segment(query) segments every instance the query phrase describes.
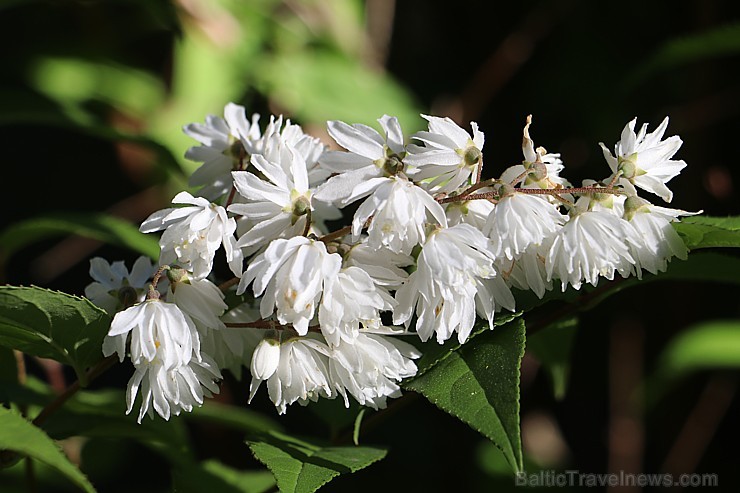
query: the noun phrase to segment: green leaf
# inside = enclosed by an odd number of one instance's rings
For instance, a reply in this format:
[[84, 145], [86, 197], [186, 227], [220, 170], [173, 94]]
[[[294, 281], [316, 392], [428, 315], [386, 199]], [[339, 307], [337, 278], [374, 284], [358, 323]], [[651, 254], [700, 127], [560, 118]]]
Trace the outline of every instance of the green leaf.
[[659, 360], [657, 369], [660, 373], [676, 378], [689, 372], [703, 369], [724, 368], [740, 368], [740, 320], [728, 320], [724, 321], [709, 321], [688, 328], [673, 339], [664, 350]]
[[95, 490], [83, 473], [66, 457], [55, 443], [41, 430], [15, 412], [4, 408], [0, 406], [0, 450], [7, 451], [13, 451], [44, 463], [59, 471], [84, 491], [94, 493]]
[[708, 59], [735, 55], [740, 52], [740, 23], [733, 23], [689, 36], [684, 36], [670, 40], [662, 45], [649, 56], [645, 62], [640, 65], [630, 77], [628, 83], [632, 86], [654, 74], [673, 68]]
[[79, 213], [65, 212], [38, 217], [14, 224], [5, 229], [0, 235], [0, 252], [5, 262], [13, 253], [32, 243], [52, 237], [63, 236], [73, 234], [102, 241], [114, 245], [126, 248], [155, 259], [159, 257], [159, 249], [158, 241], [154, 236], [142, 234], [137, 227], [126, 221], [109, 215], [98, 213]]
[[241, 407], [227, 405], [211, 400], [207, 400], [202, 407], [194, 408], [192, 413], [188, 413], [184, 415], [187, 420], [197, 422], [214, 423], [248, 433], [274, 430], [275, 431], [281, 431], [282, 427], [279, 423], [269, 417], [255, 411]]
[[353, 433], [353, 443], [357, 446], [359, 446], [359, 439], [360, 431], [362, 420], [367, 409], [367, 408], [363, 407], [357, 415], [354, 422]]
[[234, 469], [215, 460], [209, 460], [199, 464], [192, 464], [186, 468], [178, 468], [173, 473], [173, 491], [180, 493], [201, 493], [205, 491], [215, 491], [221, 493], [264, 493], [271, 490], [275, 485], [274, 476], [268, 471], [245, 471]]
[[740, 247], [740, 217], [725, 217], [695, 216], [693, 217], [684, 218], [681, 222], [673, 223], [674, 227], [681, 236], [689, 249], [693, 250], [701, 248], [726, 247]]
[[528, 337], [527, 342], [527, 347], [541, 363], [549, 375], [552, 383], [554, 395], [559, 401], [565, 396], [570, 366], [570, 358], [574, 337], [578, 327], [578, 317], [572, 317], [555, 323]]
[[[422, 353], [422, 357], [417, 362], [418, 371], [417, 377], [423, 374], [462, 346], [455, 337], [451, 338], [441, 345], [421, 342], [418, 337], [415, 336], [406, 341], [418, 347]], [[521, 312], [515, 313], [506, 313], [498, 314], [494, 321], [494, 327], [498, 327], [508, 323], [520, 316]], [[490, 330], [488, 324], [479, 320], [468, 338], [468, 342], [481, 334], [486, 333]]]
[[519, 472], [523, 469], [521, 440], [519, 424], [519, 393], [520, 367], [525, 345], [525, 326], [522, 318], [484, 333], [477, 337], [473, 343], [469, 342], [439, 361], [425, 372], [406, 383], [405, 387], [420, 393], [441, 409], [457, 417], [488, 438], [501, 449], [513, 470]]
[[73, 367], [82, 384], [85, 384], [85, 369], [103, 359], [102, 342], [109, 329], [111, 320], [107, 314], [88, 300], [63, 293], [35, 287], [0, 286], [0, 346], [17, 349], [27, 354], [53, 359]]
[[377, 120], [385, 113], [397, 116], [405, 131], [410, 132], [421, 127], [418, 106], [408, 92], [388, 75], [380, 74], [367, 68], [358, 61], [335, 53], [303, 50], [278, 56], [271, 55], [263, 59], [254, 73], [260, 80], [261, 89], [294, 116], [304, 121], [324, 124], [328, 120], [340, 120], [352, 123], [358, 122], [377, 126]]
[[686, 329], [671, 340], [665, 348], [658, 359], [655, 369], [645, 382], [645, 388], [642, 394], [645, 398], [647, 407], [651, 407], [657, 403], [663, 395], [677, 384], [681, 378], [692, 372], [704, 370], [735, 369], [740, 368], [740, 320], [719, 320], [704, 322]]
[[281, 493], [312, 493], [338, 475], [355, 472], [385, 457], [387, 450], [373, 447], [346, 447], [328, 446], [300, 439], [276, 432], [271, 432], [253, 436], [247, 442], [255, 457], [267, 466], [274, 475]]

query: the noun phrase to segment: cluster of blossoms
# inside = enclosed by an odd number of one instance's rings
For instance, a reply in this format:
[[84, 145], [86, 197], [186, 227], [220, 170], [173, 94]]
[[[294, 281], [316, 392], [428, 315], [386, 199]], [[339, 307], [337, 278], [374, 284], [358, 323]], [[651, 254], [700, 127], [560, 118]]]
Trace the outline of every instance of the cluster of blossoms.
[[[293, 403], [341, 396], [348, 407], [348, 396], [373, 409], [385, 407], [387, 398], [400, 396], [400, 381], [416, 374], [419, 351], [399, 336], [417, 335], [423, 342], [433, 337], [440, 344], [453, 337], [464, 344], [479, 317], [492, 325], [497, 311], [515, 309], [515, 290], [531, 290], [540, 298], [558, 282], [562, 290], [605, 279], [663, 271], [672, 257], [685, 258], [687, 250], [670, 223], [688, 212], [654, 205], [638, 195], [638, 188], [669, 202], [673, 196], [665, 184], [685, 167], [685, 162], [672, 159], [682, 143], [678, 137], [663, 138], [669, 119], [649, 134], [645, 125], [635, 134], [635, 120], [626, 126], [613, 154], [601, 144], [612, 174], [600, 181], [588, 180], [576, 188], [559, 175], [563, 169], [561, 157], [533, 144], [529, 117], [523, 132], [523, 162], [505, 169], [498, 178], [482, 179], [484, 134], [471, 122], [472, 135], [448, 118], [425, 116], [429, 128], [405, 139], [396, 117], [379, 118], [381, 132], [366, 125], [330, 121], [327, 132], [344, 150], [332, 150], [283, 117], [272, 117], [263, 132], [257, 114], [249, 121], [243, 107], [229, 103], [222, 118], [211, 115], [204, 124], [190, 124], [183, 130], [201, 144], [188, 150], [186, 157], [202, 163], [189, 180], [197, 196], [181, 191], [172, 201], [179, 206], [153, 213], [141, 226], [141, 232], [162, 231], [160, 268], [141, 258], [129, 273], [122, 264], [93, 259], [88, 297], [115, 315], [103, 352], [130, 358], [136, 369], [126, 393], [130, 412], [138, 393], [143, 394], [139, 419], [155, 411], [165, 418], [203, 403], [203, 398], [217, 392], [222, 368], [240, 375], [243, 365], [251, 371], [250, 401], [265, 380], [269, 396], [281, 414]], [[218, 286], [212, 282], [214, 258], [221, 247], [234, 278]], [[325, 224], [342, 217], [341, 208], [357, 203], [351, 224], [331, 232]], [[224, 301], [226, 291], [234, 291], [240, 303], [230, 309]]]

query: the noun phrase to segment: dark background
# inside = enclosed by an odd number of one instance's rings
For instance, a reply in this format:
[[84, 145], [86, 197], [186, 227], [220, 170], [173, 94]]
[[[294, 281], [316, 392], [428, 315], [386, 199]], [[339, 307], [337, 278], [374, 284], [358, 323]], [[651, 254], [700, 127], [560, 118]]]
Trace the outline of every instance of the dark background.
[[[475, 119], [485, 133], [486, 176], [493, 176], [521, 159], [521, 131], [527, 114], [535, 116], [531, 131], [536, 144], [562, 154], [570, 182], [609, 175], [597, 142], [612, 148], [626, 122], [635, 117], [655, 128], [666, 115], [671, 116], [667, 135], [679, 134], [685, 143], [678, 154], [689, 166], [669, 184], [675, 195], [673, 207], [715, 216], [740, 215], [740, 168], [734, 160], [740, 127], [740, 4], [731, 1], [621, 2], [556, 1], [515, 2], [402, 0], [353, 2], [246, 1], [239, 18], [253, 41], [248, 55], [231, 59], [244, 64], [228, 94], [255, 112], [283, 111], [317, 133], [327, 117], [370, 123], [384, 113], [420, 111], [449, 116], [464, 125]], [[164, 207], [182, 184], [182, 178], [146, 145], [126, 143], [105, 134], [108, 128], [160, 142], [152, 122], [164, 125], [168, 101], [187, 107], [187, 100], [178, 99], [176, 47], [194, 35], [198, 1], [9, 1], [0, 6], [0, 147], [2, 151], [3, 227], [50, 212], [109, 212], [137, 224], [152, 211]], [[598, 473], [623, 470], [630, 472], [718, 473], [721, 490], [736, 491], [740, 484], [736, 476], [739, 405], [736, 371], [698, 371], [680, 380], [659, 402], [642, 413], [630, 398], [655, 367], [659, 353], [676, 334], [701, 320], [740, 318], [740, 291], [736, 285], [655, 282], [622, 292], [582, 315], [573, 350], [568, 391], [563, 401], [553, 399], [547, 376], [528, 353], [523, 366], [521, 401], [526, 460], [538, 467]], [[367, 430], [363, 442], [391, 446], [388, 458], [358, 473], [332, 481], [326, 491], [510, 491], [513, 479], [500, 473], [496, 451], [474, 431], [421, 399], [412, 397], [398, 402]], [[0, 283], [33, 284], [80, 294], [88, 282], [88, 257], [134, 260], [135, 252], [78, 238], [52, 238], [30, 243], [3, 262]], [[49, 93], [36, 70], [40, 59], [69, 58], [148, 74], [163, 90], [158, 106], [131, 111], [94, 86], [81, 97], [73, 101]], [[164, 491], [170, 482], [165, 461], [131, 443], [91, 441], [87, 457], [99, 446], [126, 449], [117, 468], [94, 467], [95, 459], [81, 464], [102, 491]], [[296, 83], [278, 63], [293, 56], [309, 60], [325, 54], [346, 59], [403, 92], [385, 103], [381, 93], [366, 93], [341, 71], [328, 75], [343, 80], [347, 94], [326, 97], [313, 105], [302, 99], [322, 90], [320, 74], [301, 74]], [[239, 435], [191, 427], [201, 454], [241, 467], [258, 468]], [[293, 433], [326, 434], [329, 429], [312, 410], [293, 407], [283, 422]], [[223, 398], [241, 405], [246, 401], [245, 385], [227, 377]], [[170, 119], [172, 134], [189, 121], [202, 121], [206, 112], [220, 114], [225, 100], [186, 120]], [[98, 385], [125, 385], [130, 369], [120, 367]], [[220, 82], [213, 66], [202, 68], [203, 92]], [[252, 407], [274, 413], [263, 392]], [[402, 119], [407, 135], [420, 128], [420, 120]], [[340, 6], [355, 13], [356, 25], [339, 15]], [[177, 162], [186, 149], [164, 144]], [[374, 114], [351, 106], [372, 100]], [[141, 486], [145, 471], [155, 477]]]

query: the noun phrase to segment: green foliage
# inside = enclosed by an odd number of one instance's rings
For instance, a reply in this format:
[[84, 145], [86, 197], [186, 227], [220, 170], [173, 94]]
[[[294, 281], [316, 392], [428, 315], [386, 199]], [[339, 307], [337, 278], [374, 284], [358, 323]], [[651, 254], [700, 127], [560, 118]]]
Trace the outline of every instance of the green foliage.
[[198, 464], [194, 464], [189, 467], [177, 469], [174, 473], [173, 482], [173, 490], [182, 493], [201, 493], [205, 491], [216, 491], [220, 493], [264, 493], [272, 490], [275, 485], [275, 479], [269, 471], [243, 471], [232, 468], [214, 460], [208, 460]]
[[[293, 55], [287, 54], [282, 57], [271, 57], [264, 60], [260, 66], [261, 82], [264, 91], [270, 93], [280, 105], [288, 109], [291, 114], [304, 121], [320, 122], [335, 120], [373, 124], [384, 113], [397, 116], [405, 131], [410, 132], [421, 128], [421, 122], [417, 108], [411, 96], [399, 85], [390, 78], [372, 71], [357, 61], [332, 53], [297, 53]], [[357, 93], [364, 95], [358, 99]]]
[[19, 350], [27, 354], [53, 359], [74, 368], [81, 383], [85, 385], [85, 369], [103, 359], [101, 348], [103, 339], [110, 327], [110, 317], [102, 310], [85, 299], [36, 287], [20, 287], [2, 286], [0, 290], [0, 346]]
[[406, 388], [419, 392], [437, 406], [460, 419], [487, 437], [502, 450], [510, 466], [517, 472], [523, 469], [521, 441], [519, 425], [519, 389], [520, 367], [525, 345], [525, 326], [522, 318], [475, 337], [475, 341], [449, 353], [428, 370], [405, 384]]
[[723, 321], [710, 321], [701, 323], [686, 329], [671, 341], [660, 356], [656, 370], [660, 374], [673, 379], [679, 378], [689, 372], [706, 369], [729, 368], [740, 368], [740, 320], [725, 320]]
[[0, 252], [5, 262], [14, 253], [35, 242], [49, 238], [74, 234], [127, 248], [155, 259], [158, 257], [160, 249], [156, 238], [139, 232], [135, 226], [124, 220], [103, 213], [75, 213], [67, 212], [41, 216], [11, 225], [0, 234]]
[[669, 40], [659, 47], [635, 70], [630, 79], [635, 84], [657, 73], [711, 58], [731, 56], [740, 53], [740, 23], [735, 22], [693, 35], [679, 37]]
[[345, 447], [329, 446], [275, 432], [271, 432], [250, 437], [247, 442], [255, 457], [267, 466], [274, 475], [281, 493], [310, 493], [318, 489], [336, 476], [360, 470], [385, 457], [387, 450], [382, 448], [349, 446]]
[[46, 464], [57, 470], [69, 479], [82, 490], [89, 493], [94, 493], [95, 489], [84, 475], [62, 452], [56, 444], [41, 430], [33, 425], [16, 412], [0, 407], [0, 450], [5, 457], [10, 451], [24, 455], [31, 459], [37, 460]]
[[702, 248], [725, 247], [740, 247], [740, 217], [725, 217], [725, 218], [706, 216], [695, 216], [685, 218], [680, 222], [674, 223], [674, 227], [682, 237], [685, 243], [690, 250]]
[[559, 400], [565, 397], [570, 367], [570, 359], [573, 342], [578, 326], [578, 317], [572, 317], [557, 322], [528, 337], [527, 342], [528, 348], [544, 367], [550, 377], [555, 398]]

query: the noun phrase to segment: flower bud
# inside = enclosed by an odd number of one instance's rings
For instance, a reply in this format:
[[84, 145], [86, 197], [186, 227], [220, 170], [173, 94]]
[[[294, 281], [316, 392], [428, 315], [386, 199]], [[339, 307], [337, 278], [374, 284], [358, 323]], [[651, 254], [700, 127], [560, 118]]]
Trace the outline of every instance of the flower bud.
[[171, 265], [166, 271], [167, 278], [173, 287], [178, 283], [183, 282], [189, 282], [189, 275], [188, 271], [184, 269], [177, 265]]
[[482, 158], [482, 152], [476, 146], [470, 146], [466, 148], [463, 156], [465, 164], [469, 166], [473, 166], [479, 163]]
[[540, 161], [533, 162], [528, 168], [529, 174], [528, 172], [527, 178], [533, 182], [538, 182], [542, 180], [547, 177], [548, 173], [545, 164]]
[[630, 196], [625, 200], [624, 207], [624, 213], [623, 217], [628, 221], [632, 219], [636, 214], [642, 210], [649, 211], [646, 201], [637, 196]]
[[274, 374], [278, 367], [280, 359], [280, 345], [279, 341], [271, 337], [266, 337], [258, 344], [253, 354], [250, 367], [253, 378], [261, 380], [266, 380]]
[[635, 153], [625, 158], [626, 157], [619, 157], [619, 166], [618, 171], [622, 172], [621, 176], [627, 179], [632, 179], [638, 174], [638, 170], [636, 165], [637, 153]]

